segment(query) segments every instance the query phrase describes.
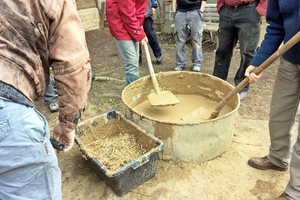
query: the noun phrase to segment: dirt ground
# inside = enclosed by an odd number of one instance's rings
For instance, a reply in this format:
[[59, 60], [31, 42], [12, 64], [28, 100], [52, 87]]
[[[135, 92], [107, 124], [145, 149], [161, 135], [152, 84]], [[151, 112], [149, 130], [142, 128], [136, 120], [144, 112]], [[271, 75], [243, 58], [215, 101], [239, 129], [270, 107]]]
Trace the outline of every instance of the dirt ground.
[[[266, 200], [273, 199], [281, 194], [284, 190], [289, 178], [289, 172], [262, 171], [251, 168], [246, 162], [253, 156], [265, 156], [268, 152], [269, 143], [268, 126], [268, 119], [269, 107], [278, 61], [266, 69], [258, 84], [252, 86], [246, 99], [241, 103], [236, 120], [234, 130], [234, 136], [230, 148], [217, 158], [201, 164], [181, 163], [159, 160], [156, 175], [151, 179], [131, 191], [122, 197], [118, 197], [105, 183], [88, 164], [82, 156], [76, 143], [72, 150], [65, 154], [57, 156], [62, 173], [62, 183], [63, 199], [81, 200], [108, 199], [141, 199], [174, 200], [181, 199], [216, 200]], [[113, 109], [124, 114], [124, 105], [121, 98], [121, 93], [125, 86], [123, 63], [114, 40], [107, 29], [90, 31], [86, 33], [87, 41], [91, 56], [92, 71], [98, 77], [110, 77], [116, 80], [97, 80], [93, 82], [89, 95], [88, 106], [83, 116], [83, 120], [87, 119]], [[159, 40], [163, 55], [163, 63], [158, 66], [151, 51], [155, 72], [166, 71], [172, 71], [175, 66], [175, 43], [172, 36], [159, 34]], [[204, 41], [203, 48], [203, 56], [202, 73], [212, 74], [215, 54], [215, 45]], [[35, 106], [48, 118], [50, 130], [57, 121], [57, 113], [50, 113], [47, 107], [39, 100]], [[228, 79], [229, 83], [233, 84], [233, 78], [239, 65], [239, 46], [235, 49]], [[192, 46], [188, 45], [186, 57], [187, 63], [185, 70], [192, 71], [192, 63], [190, 59]], [[145, 56], [143, 56], [143, 61], [140, 67], [140, 76], [145, 76], [149, 74]]]

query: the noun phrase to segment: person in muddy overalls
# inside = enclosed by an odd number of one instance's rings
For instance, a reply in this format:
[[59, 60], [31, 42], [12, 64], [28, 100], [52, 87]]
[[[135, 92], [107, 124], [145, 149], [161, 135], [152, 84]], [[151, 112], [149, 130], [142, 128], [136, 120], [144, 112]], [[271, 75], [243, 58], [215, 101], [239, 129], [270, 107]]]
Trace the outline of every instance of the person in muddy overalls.
[[[275, 200], [296, 200], [300, 199], [300, 126], [298, 129], [298, 138], [295, 137], [295, 119], [299, 112], [300, 82], [300, 42], [292, 47], [280, 58], [280, 62], [277, 73], [273, 90], [270, 108], [269, 131], [271, 143], [268, 155], [263, 157], [254, 157], [249, 160], [248, 164], [256, 169], [265, 170], [271, 169], [281, 171], [286, 171], [290, 168], [290, 180], [284, 192]], [[253, 73], [254, 69], [259, 66], [274, 53], [283, 42], [285, 43], [300, 31], [299, 21], [300, 22], [300, 0], [268, 0], [268, 3], [266, 19], [269, 24], [265, 38], [260, 47], [256, 55], [251, 62], [249, 67], [246, 69], [245, 76], [249, 77], [249, 83], [256, 83], [262, 74], [257, 75]], [[278, 175], [278, 181], [281, 181], [279, 177]]]
[[186, 62], [185, 61], [185, 47], [188, 34], [189, 30], [188, 29], [189, 27], [191, 32], [192, 48], [193, 46], [192, 52], [191, 59], [193, 63], [193, 68], [192, 70], [196, 72], [200, 72], [203, 58], [202, 49], [203, 27], [203, 17], [204, 9], [206, 4], [206, 0], [172, 0], [172, 7], [174, 15], [174, 19], [175, 27], [174, 32], [176, 44], [176, 67], [173, 69], [176, 71], [182, 71], [185, 67]]
[[[219, 14], [219, 31], [218, 29], [219, 46], [216, 51], [213, 75], [222, 79], [227, 80], [230, 65], [234, 48], [239, 40], [241, 61], [239, 68], [234, 78], [235, 85], [237, 85], [245, 79], [245, 71], [256, 52], [260, 37], [260, 33], [261, 17], [266, 15], [267, 0], [217, 0], [217, 10]], [[245, 99], [249, 89], [249, 84], [239, 92], [241, 102]]]
[[139, 79], [139, 42], [143, 45], [148, 43], [148, 40], [144, 31], [142, 27], [144, 21], [146, 9], [148, 4], [148, 0], [128, 0], [124, 1], [116, 0], [106, 0], [106, 16], [111, 35], [114, 37], [119, 51], [122, 57], [124, 64], [126, 85], [127, 85]]
[[28, 1], [0, 0], [0, 7], [0, 88], [0, 199], [53, 199], [58, 200], [62, 199], [61, 188], [61, 172], [58, 165], [56, 154], [50, 142], [50, 133], [48, 124], [45, 118], [34, 106], [34, 101], [42, 98], [49, 82], [50, 72], [49, 68], [52, 67], [59, 101], [59, 121], [54, 127], [52, 138], [57, 139], [65, 145], [65, 149], [60, 153], [65, 153], [71, 149], [74, 143], [75, 125], [73, 121], [78, 113], [85, 109], [91, 82], [91, 74], [90, 57], [85, 40], [85, 33], [77, 12], [75, 0], [42, 0]]

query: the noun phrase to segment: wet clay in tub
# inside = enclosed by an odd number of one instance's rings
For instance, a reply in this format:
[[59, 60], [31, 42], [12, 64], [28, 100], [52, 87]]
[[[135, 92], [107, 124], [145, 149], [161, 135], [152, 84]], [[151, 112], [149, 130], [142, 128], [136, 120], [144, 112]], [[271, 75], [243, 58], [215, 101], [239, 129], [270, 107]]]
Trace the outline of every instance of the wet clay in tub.
[[[176, 96], [180, 101], [180, 103], [173, 106], [161, 107], [152, 107], [147, 100], [134, 107], [134, 110], [141, 115], [151, 118], [158, 121], [174, 123], [195, 123], [200, 122], [207, 121], [213, 111], [216, 107], [218, 103], [199, 95], [185, 95], [177, 94]], [[221, 111], [219, 117], [220, 117], [232, 111], [233, 110], [226, 105]]]

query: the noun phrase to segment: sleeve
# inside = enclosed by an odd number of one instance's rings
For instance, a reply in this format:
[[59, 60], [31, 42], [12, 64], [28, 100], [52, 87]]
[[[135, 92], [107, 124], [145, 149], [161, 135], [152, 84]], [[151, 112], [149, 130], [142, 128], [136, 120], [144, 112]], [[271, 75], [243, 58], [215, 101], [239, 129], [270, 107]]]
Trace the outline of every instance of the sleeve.
[[[139, 23], [143, 22], [144, 18], [146, 9], [149, 1], [145, 1], [144, 6], [145, 4], [144, 8], [139, 8], [143, 10], [143, 12], [138, 12], [136, 9], [136, 4], [137, 0], [118, 0], [119, 12], [120, 15], [122, 19], [124, 26], [133, 40], [137, 42], [142, 40], [142, 39], [146, 37], [146, 35], [143, 29], [142, 28], [143, 23]], [[143, 20], [139, 20], [142, 18]]]
[[217, 0], [217, 10], [218, 14], [221, 8], [225, 3], [225, 0]]
[[154, 8], [157, 8], [158, 6], [157, 1], [153, 0], [151, 0], [152, 4], [153, 9]]
[[267, 32], [265, 35], [264, 39], [257, 53], [250, 63], [251, 65], [258, 66], [261, 64], [273, 54], [278, 48], [282, 42], [284, 38], [285, 34], [285, 32], [283, 24], [283, 17], [279, 10], [279, 7], [278, 0], [268, 0], [268, 5], [267, 9], [266, 18], [267, 22], [269, 25], [266, 30]]
[[256, 8], [256, 10], [258, 13], [259, 14], [263, 16], [266, 16], [267, 6], [267, 1], [269, 0], [260, 0]]
[[56, 11], [52, 17], [50, 27], [49, 42], [50, 64], [53, 70], [58, 95], [59, 107], [59, 120], [67, 131], [70, 131], [74, 129], [76, 125], [72, 123], [75, 118], [78, 111], [82, 112], [86, 107], [88, 92], [90, 88], [91, 80], [91, 73], [90, 58], [85, 39], [85, 33], [80, 19], [78, 15], [75, 1], [71, 0], [62, 0], [55, 4]]

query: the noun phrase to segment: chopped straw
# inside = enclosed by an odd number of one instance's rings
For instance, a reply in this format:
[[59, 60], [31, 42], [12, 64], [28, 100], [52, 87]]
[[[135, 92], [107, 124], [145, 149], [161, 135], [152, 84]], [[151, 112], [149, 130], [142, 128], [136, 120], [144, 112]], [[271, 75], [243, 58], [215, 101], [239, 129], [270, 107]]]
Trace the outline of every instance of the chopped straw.
[[83, 146], [90, 157], [94, 157], [110, 171], [113, 172], [117, 170], [131, 162], [135, 160], [139, 157], [146, 153], [146, 150], [142, 148], [142, 146], [138, 144], [135, 135], [128, 130], [121, 130], [121, 132], [117, 135], [99, 139], [88, 144]]

